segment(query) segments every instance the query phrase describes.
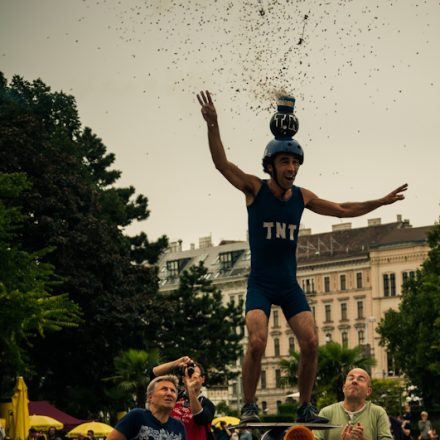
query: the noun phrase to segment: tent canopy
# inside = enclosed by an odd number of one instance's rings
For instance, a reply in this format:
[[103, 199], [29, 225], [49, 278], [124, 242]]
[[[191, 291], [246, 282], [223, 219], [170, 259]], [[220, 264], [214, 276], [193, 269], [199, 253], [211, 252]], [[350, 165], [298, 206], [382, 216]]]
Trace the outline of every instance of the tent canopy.
[[60, 410], [51, 404], [47, 401], [29, 401], [29, 414], [45, 415], [53, 418], [59, 421], [64, 424], [64, 428], [67, 433], [69, 431], [78, 425], [87, 421], [81, 420], [74, 417]]

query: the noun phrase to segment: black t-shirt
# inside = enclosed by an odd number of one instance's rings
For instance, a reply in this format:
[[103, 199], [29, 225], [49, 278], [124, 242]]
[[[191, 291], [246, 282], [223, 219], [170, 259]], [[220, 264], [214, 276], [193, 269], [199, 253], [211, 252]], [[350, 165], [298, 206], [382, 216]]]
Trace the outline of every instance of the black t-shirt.
[[155, 440], [159, 439], [164, 440], [186, 440], [186, 435], [184, 427], [182, 423], [174, 418], [170, 417], [166, 423], [162, 423], [153, 416], [151, 411], [138, 408], [131, 411], [127, 414], [116, 424], [115, 429], [123, 433], [128, 440]]

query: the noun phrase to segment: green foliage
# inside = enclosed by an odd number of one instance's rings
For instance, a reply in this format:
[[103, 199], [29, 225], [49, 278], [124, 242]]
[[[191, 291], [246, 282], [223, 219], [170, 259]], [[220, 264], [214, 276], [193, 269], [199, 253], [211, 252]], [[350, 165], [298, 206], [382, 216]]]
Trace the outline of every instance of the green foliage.
[[231, 302], [223, 305], [221, 292], [213, 286], [211, 281], [207, 279], [207, 270], [202, 262], [197, 266], [193, 266], [188, 270], [183, 271], [180, 277], [180, 284], [178, 289], [161, 296], [170, 302], [170, 309], [163, 317], [162, 327], [158, 338], [161, 353], [165, 354], [167, 360], [174, 360], [183, 355], [187, 355], [199, 361], [207, 371], [207, 381], [210, 385], [224, 384], [228, 378], [235, 377], [230, 365], [236, 361], [242, 352], [241, 343], [244, 322], [243, 315], [243, 304]]
[[[52, 266], [62, 282], [52, 286], [54, 296], [68, 292], [70, 298], [82, 308], [84, 319], [81, 326], [48, 335], [43, 339], [34, 341], [28, 355], [32, 362], [28, 363], [35, 371], [34, 380], [28, 380], [29, 393], [36, 399], [44, 398], [83, 418], [91, 418], [99, 411], [112, 403], [104, 393], [105, 384], [99, 379], [113, 375], [111, 359], [128, 348], [148, 349], [155, 345], [156, 335], [164, 311], [168, 309], [166, 300], [157, 303], [158, 277], [154, 264], [167, 244], [166, 236], [151, 243], [144, 234], [128, 238], [123, 230], [133, 222], [147, 219], [149, 214], [147, 197], [136, 194], [133, 187], [119, 188], [113, 186], [122, 173], [111, 168], [115, 158], [90, 128], [82, 128], [74, 98], [61, 92], [53, 92], [40, 80], [28, 82], [15, 75], [9, 85], [0, 72], [0, 172], [10, 173], [23, 172], [31, 185], [20, 197], [20, 204], [28, 215], [15, 238], [21, 249], [36, 257], [40, 268]], [[41, 249], [51, 249], [51, 253], [35, 254]]]
[[351, 349], [331, 341], [319, 347], [318, 363], [317, 382], [316, 392], [318, 395], [322, 393], [329, 394], [336, 392], [337, 400], [343, 400], [343, 395], [342, 388], [347, 374], [353, 368], [361, 368], [369, 371], [375, 362], [373, 358], [365, 354], [363, 347], [357, 346]]
[[385, 408], [388, 414], [396, 416], [402, 414], [402, 395], [404, 388], [400, 381], [391, 379], [372, 379], [372, 393], [369, 399], [374, 403]]
[[225, 401], [222, 401], [216, 404], [216, 417], [224, 416], [228, 416], [239, 417], [237, 409], [233, 409], [227, 405]]
[[277, 407], [277, 414], [285, 417], [286, 420], [296, 414], [299, 404], [295, 401], [292, 402], [282, 403]]
[[[374, 359], [366, 355], [364, 350], [360, 345], [352, 349], [343, 346], [335, 342], [329, 342], [324, 345], [320, 346], [318, 352], [318, 363], [315, 393], [317, 397], [317, 404], [319, 408], [343, 399], [343, 395], [342, 388], [347, 374], [353, 367], [362, 368], [368, 371], [374, 364]], [[289, 358], [281, 361], [280, 366], [284, 372], [283, 379], [284, 383], [295, 386], [297, 383], [297, 372], [299, 361], [299, 353], [293, 352]]]
[[60, 282], [54, 275], [53, 266], [47, 263], [43, 263], [42, 259], [49, 253], [50, 249], [46, 249], [36, 252], [30, 253], [21, 249], [18, 242], [21, 224], [26, 220], [26, 216], [22, 214], [19, 204], [19, 198], [21, 193], [31, 187], [23, 174], [10, 174], [0, 173], [0, 326], [1, 330], [0, 335], [0, 391], [5, 391], [18, 374], [29, 376], [32, 372], [28, 365], [27, 350], [36, 336], [43, 337], [49, 332], [58, 331], [67, 327], [76, 327], [80, 321], [80, 309], [74, 302], [70, 301], [67, 294], [52, 295], [51, 291], [53, 286]]
[[115, 375], [107, 379], [113, 381], [121, 391], [125, 394], [126, 400], [140, 408], [145, 408], [146, 389], [149, 382], [149, 378], [146, 372], [159, 363], [159, 354], [157, 350], [152, 350], [148, 352], [144, 350], [130, 349], [121, 353], [113, 359]]
[[440, 246], [440, 223], [437, 223], [428, 235], [428, 241], [430, 248], [429, 255], [414, 279], [409, 279], [403, 287], [402, 298], [398, 310], [391, 310], [387, 311], [377, 330], [381, 337], [381, 344], [386, 347], [392, 353], [396, 365], [421, 392], [426, 407], [432, 407], [440, 404]]
[[299, 352], [292, 351], [289, 357], [281, 360], [280, 363], [281, 368], [284, 373], [281, 379], [281, 385], [286, 386], [290, 385], [295, 386], [298, 384], [298, 380], [297, 373], [299, 364], [300, 356]]

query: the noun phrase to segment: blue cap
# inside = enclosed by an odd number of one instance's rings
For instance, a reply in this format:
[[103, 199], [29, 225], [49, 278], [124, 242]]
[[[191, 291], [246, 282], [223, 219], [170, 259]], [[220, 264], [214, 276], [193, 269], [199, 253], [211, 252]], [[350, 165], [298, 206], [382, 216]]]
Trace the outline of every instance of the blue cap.
[[264, 152], [263, 161], [270, 158], [279, 153], [286, 153], [295, 155], [299, 160], [300, 164], [303, 164], [304, 158], [304, 153], [302, 148], [298, 142], [294, 139], [272, 139], [267, 145]]

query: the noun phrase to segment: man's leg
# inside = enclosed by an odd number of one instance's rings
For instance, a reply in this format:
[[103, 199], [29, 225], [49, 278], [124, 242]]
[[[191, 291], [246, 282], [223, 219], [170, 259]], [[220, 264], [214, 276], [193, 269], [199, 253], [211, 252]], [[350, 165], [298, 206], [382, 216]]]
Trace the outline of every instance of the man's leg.
[[310, 402], [316, 376], [317, 364], [318, 339], [316, 334], [315, 325], [312, 313], [308, 311], [304, 311], [297, 314], [290, 318], [288, 322], [290, 326], [297, 338], [300, 348], [300, 360], [298, 370], [298, 385], [300, 396], [300, 403]]
[[242, 367], [242, 375], [244, 399], [245, 404], [242, 411], [241, 421], [252, 421], [251, 416], [256, 422], [258, 418], [256, 412], [256, 407], [253, 406], [255, 402], [255, 395], [261, 371], [261, 360], [266, 347], [268, 332], [268, 319], [265, 313], [261, 310], [251, 310], [246, 315], [246, 323], [248, 334], [248, 344]]
[[[329, 420], [316, 416], [315, 410], [310, 404], [314, 383], [316, 378], [318, 346], [318, 339], [316, 331], [315, 324], [311, 311], [304, 311], [295, 315], [288, 320], [290, 326], [297, 338], [300, 348], [300, 359], [298, 369], [298, 387], [300, 395], [300, 400], [301, 406], [299, 412], [299, 417], [298, 421], [308, 422], [325, 423]], [[305, 415], [301, 413], [305, 411]]]

